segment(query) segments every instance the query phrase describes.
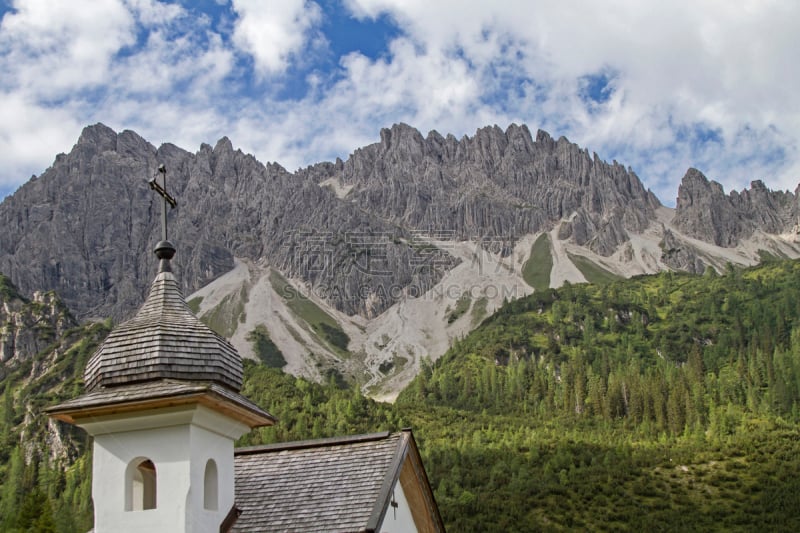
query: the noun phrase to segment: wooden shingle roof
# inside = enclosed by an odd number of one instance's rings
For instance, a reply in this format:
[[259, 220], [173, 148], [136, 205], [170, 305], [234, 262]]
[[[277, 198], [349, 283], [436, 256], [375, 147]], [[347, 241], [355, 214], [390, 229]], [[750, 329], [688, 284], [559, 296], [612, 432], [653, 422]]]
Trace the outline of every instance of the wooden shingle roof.
[[296, 442], [238, 449], [235, 453], [236, 506], [242, 511], [231, 531], [240, 533], [262, 531], [293, 533], [320, 532], [371, 532], [379, 530], [402, 470], [409, 473], [421, 487], [417, 491], [427, 527], [418, 527], [420, 531], [445, 531], [431, 492], [411, 432], [406, 430], [398, 433], [381, 433], [349, 437]]
[[229, 342], [202, 323], [187, 306], [175, 276], [171, 272], [162, 270], [153, 282], [150, 293], [145, 303], [133, 318], [114, 329], [88, 362], [84, 375], [87, 390], [165, 379], [214, 382], [235, 392], [241, 390], [242, 378], [242, 362], [240, 356]]

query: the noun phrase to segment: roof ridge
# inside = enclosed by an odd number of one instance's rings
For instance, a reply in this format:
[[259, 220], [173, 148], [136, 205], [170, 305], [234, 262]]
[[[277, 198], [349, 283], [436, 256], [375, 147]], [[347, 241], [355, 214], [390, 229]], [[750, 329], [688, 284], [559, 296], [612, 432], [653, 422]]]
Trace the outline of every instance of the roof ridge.
[[245, 455], [276, 451], [304, 449], [312, 448], [325, 447], [374, 441], [386, 439], [394, 435], [400, 435], [405, 432], [402, 430], [397, 432], [386, 431], [359, 435], [313, 439], [280, 443], [276, 443], [238, 448], [234, 450], [234, 455]]

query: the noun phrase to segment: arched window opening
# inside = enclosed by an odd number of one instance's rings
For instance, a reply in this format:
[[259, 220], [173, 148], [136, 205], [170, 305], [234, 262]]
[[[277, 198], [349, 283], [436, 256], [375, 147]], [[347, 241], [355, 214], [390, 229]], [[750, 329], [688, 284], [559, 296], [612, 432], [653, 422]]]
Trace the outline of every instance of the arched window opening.
[[148, 459], [136, 459], [129, 464], [126, 473], [126, 503], [125, 507], [126, 511], [135, 511], [155, 509], [157, 501], [157, 477], [156, 468], [153, 462]]
[[205, 467], [204, 480], [204, 508], [207, 510], [218, 510], [218, 472], [216, 463], [213, 459], [209, 459]]

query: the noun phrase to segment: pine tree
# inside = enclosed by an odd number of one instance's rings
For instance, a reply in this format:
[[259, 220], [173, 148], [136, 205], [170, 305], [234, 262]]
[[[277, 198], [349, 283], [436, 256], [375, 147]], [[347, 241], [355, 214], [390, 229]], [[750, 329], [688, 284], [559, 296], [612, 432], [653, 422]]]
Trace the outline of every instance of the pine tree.
[[25, 467], [19, 446], [15, 446], [11, 453], [6, 475], [3, 481], [2, 490], [0, 493], [0, 523], [3, 531], [16, 527], [17, 517], [24, 489]]

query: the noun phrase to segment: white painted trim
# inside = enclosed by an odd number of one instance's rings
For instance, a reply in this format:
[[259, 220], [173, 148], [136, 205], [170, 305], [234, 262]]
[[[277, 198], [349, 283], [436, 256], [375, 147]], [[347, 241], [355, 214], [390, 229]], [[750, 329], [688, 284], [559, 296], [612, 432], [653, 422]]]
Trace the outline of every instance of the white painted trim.
[[249, 426], [197, 403], [173, 407], [166, 407], [139, 412], [135, 412], [84, 418], [76, 420], [76, 424], [93, 436], [174, 426], [188, 424], [193, 424], [215, 433], [235, 440], [250, 430]]

